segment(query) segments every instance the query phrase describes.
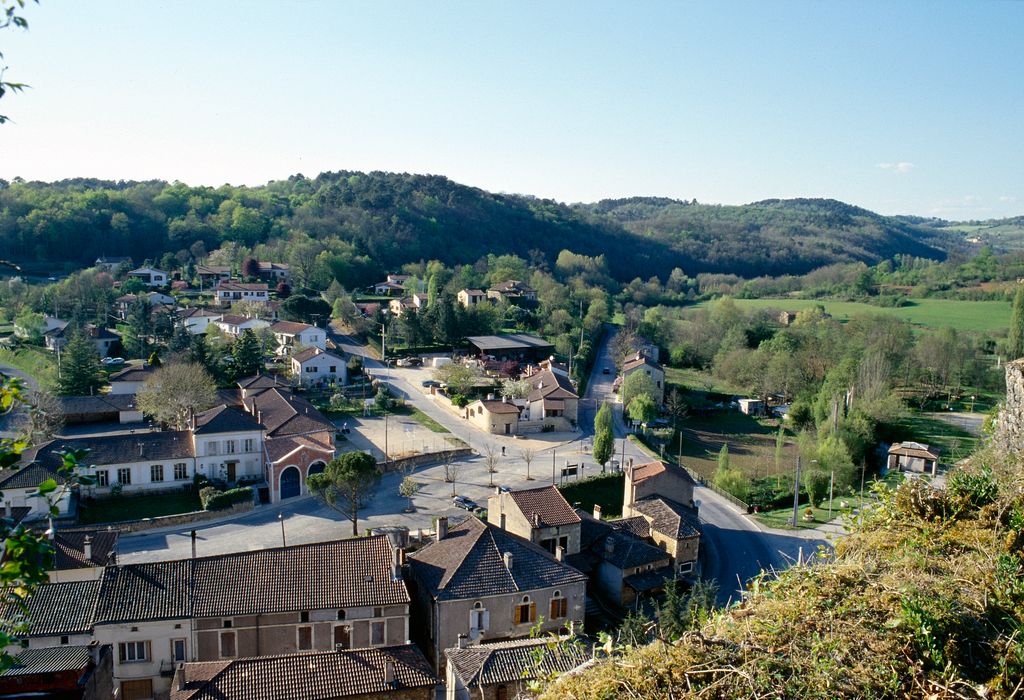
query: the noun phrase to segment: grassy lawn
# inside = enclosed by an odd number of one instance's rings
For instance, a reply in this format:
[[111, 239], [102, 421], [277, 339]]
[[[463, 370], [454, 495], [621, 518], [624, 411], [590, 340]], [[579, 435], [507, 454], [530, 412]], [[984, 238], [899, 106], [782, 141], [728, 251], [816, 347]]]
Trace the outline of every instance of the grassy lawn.
[[181, 491], [150, 495], [134, 496], [125, 496], [97, 500], [89, 502], [83, 502], [79, 510], [79, 523], [84, 524], [92, 524], [132, 520], [197, 511], [202, 509], [198, 494]]
[[666, 384], [680, 386], [692, 390], [730, 395], [737, 394], [746, 395], [748, 392], [737, 386], [716, 377], [711, 373], [692, 368], [683, 368], [665, 367], [666, 377]]
[[[683, 420], [682, 462], [705, 478], [710, 479], [717, 468], [718, 456], [723, 444], [728, 444], [730, 466], [753, 478], [775, 474], [775, 451], [776, 429], [749, 416], [732, 410], [719, 412], [707, 417], [694, 416]], [[792, 435], [787, 435], [787, 442], [783, 452], [781, 468], [788, 472], [795, 463], [796, 447]], [[675, 456], [679, 453], [678, 437], [666, 447], [666, 453]]]
[[558, 488], [569, 503], [591, 513], [595, 504], [600, 504], [603, 517], [616, 517], [621, 516], [624, 484], [624, 475], [621, 471], [590, 477], [583, 480], [559, 486]]
[[[865, 484], [864, 495], [863, 499], [859, 494], [853, 496], [836, 494], [833, 499], [831, 519], [835, 519], [844, 515], [850, 515], [853, 509], [872, 503], [876, 500], [871, 491], [872, 484], [877, 480], [873, 479]], [[793, 510], [791, 506], [755, 514], [752, 516], [766, 526], [779, 529], [791, 528]], [[813, 528], [830, 521], [827, 496], [818, 506], [812, 508], [814, 518], [810, 521], [803, 519], [808, 505], [804, 499], [798, 507], [799, 518], [797, 524], [797, 528]], [[893, 488], [903, 481], [903, 475], [898, 472], [892, 472], [882, 480], [889, 488]], [[846, 508], [839, 507], [842, 502], [848, 503]]]
[[967, 456], [976, 449], [979, 439], [959, 427], [945, 422], [936, 418], [914, 412], [900, 422], [901, 428], [905, 431], [902, 435], [902, 440], [919, 442], [938, 447], [941, 451], [941, 461], [946, 464], [955, 462]]
[[414, 420], [435, 433], [449, 433], [450, 431], [419, 409], [414, 407], [412, 407], [409, 414]]
[[56, 384], [57, 377], [55, 357], [45, 349], [22, 346], [15, 350], [0, 349], [0, 364], [6, 364], [14, 367], [32, 376], [37, 380], [42, 388], [53, 388]]
[[[735, 299], [736, 306], [746, 309], [772, 309], [797, 311], [821, 305], [838, 320], [843, 321], [859, 315], [890, 315], [909, 321], [912, 325], [929, 328], [938, 328], [949, 326], [963, 331], [1002, 332], [1008, 330], [1011, 314], [1011, 304], [1004, 301], [971, 301], [947, 299], [913, 299], [909, 306], [898, 308], [885, 308], [857, 302], [822, 300], [768, 298], [764, 299]], [[714, 302], [701, 302], [698, 306]]]

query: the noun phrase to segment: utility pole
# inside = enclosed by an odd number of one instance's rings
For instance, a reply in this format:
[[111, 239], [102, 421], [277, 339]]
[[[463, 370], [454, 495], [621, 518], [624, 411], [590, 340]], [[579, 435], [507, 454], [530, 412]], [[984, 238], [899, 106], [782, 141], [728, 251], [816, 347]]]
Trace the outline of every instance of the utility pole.
[[798, 507], [801, 460], [799, 453], [797, 459], [794, 486], [793, 516], [792, 521], [793, 527], [797, 527], [798, 519]]
[[286, 547], [285, 528], [283, 514], [283, 512], [279, 512], [278, 519], [280, 523], [281, 528], [282, 544], [283, 547]]
[[555, 485], [556, 481], [556, 467], [555, 463], [556, 459], [556, 454], [554, 449], [552, 449], [552, 485]]
[[834, 468], [830, 475], [830, 484], [829, 515], [829, 519], [831, 522], [832, 516], [833, 497], [834, 489]]

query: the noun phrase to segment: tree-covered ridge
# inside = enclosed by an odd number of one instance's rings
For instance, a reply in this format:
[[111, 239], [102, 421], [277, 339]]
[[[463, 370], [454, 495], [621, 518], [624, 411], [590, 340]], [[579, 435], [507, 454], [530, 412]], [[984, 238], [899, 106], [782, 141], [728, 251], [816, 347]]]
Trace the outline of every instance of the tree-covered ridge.
[[516, 254], [537, 264], [553, 264], [560, 250], [570, 250], [593, 257], [605, 254], [611, 276], [621, 281], [654, 275], [666, 278], [675, 266], [690, 272], [726, 272], [748, 277], [767, 274], [802, 273], [829, 263], [856, 261], [875, 262], [900, 254], [941, 260], [964, 236], [902, 219], [885, 217], [831, 200], [769, 200], [743, 206], [714, 206], [661, 198], [633, 198], [570, 206], [550, 200], [489, 192], [453, 182], [443, 176], [341, 171], [310, 178], [298, 175], [257, 187], [198, 187], [159, 181], [133, 182], [78, 179], [55, 182], [0, 181], [0, 256], [20, 262], [55, 261], [87, 265], [100, 256], [130, 256], [138, 262], [171, 253], [181, 259], [199, 259], [229, 241], [246, 246], [296, 239], [330, 241], [340, 279], [349, 288], [372, 282], [374, 276], [408, 262], [437, 259], [449, 265], [473, 263], [489, 254]]
[[690, 272], [726, 272], [744, 276], [792, 274], [839, 262], [875, 263], [899, 254], [942, 260], [950, 250], [962, 247], [962, 236], [895, 217], [887, 217], [831, 199], [772, 199], [739, 206], [711, 205], [660, 198], [637, 198], [604, 200], [593, 205], [579, 205], [581, 209], [615, 220], [634, 233], [667, 245], [677, 255], [676, 264]]

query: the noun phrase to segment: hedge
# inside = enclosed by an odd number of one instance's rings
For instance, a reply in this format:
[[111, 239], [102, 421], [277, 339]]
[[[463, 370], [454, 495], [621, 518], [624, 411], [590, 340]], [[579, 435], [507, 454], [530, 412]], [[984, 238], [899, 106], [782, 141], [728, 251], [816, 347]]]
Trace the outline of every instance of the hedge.
[[224, 509], [228, 508], [236, 504], [253, 500], [253, 489], [247, 486], [228, 490], [229, 491], [221, 491], [213, 487], [206, 487], [200, 490], [200, 498], [204, 509], [208, 511]]

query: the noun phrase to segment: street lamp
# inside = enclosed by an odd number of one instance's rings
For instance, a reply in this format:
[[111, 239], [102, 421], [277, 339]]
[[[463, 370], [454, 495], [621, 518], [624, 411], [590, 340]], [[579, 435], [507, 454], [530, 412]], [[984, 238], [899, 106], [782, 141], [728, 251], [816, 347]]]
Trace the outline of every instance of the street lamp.
[[283, 516], [283, 512], [279, 512], [278, 519], [280, 523], [281, 529], [282, 543], [282, 547], [286, 547], [285, 528]]

